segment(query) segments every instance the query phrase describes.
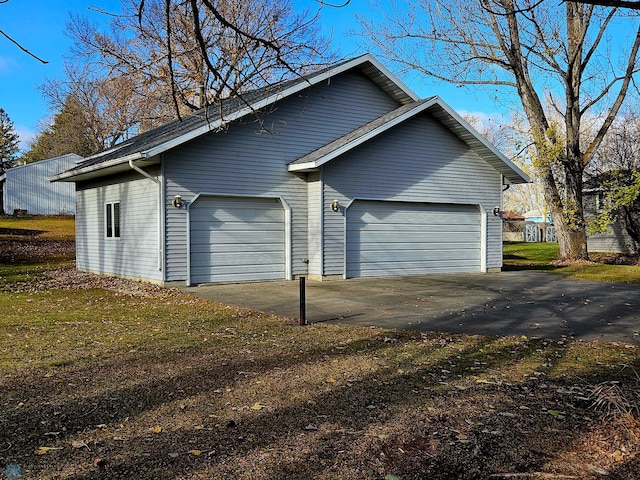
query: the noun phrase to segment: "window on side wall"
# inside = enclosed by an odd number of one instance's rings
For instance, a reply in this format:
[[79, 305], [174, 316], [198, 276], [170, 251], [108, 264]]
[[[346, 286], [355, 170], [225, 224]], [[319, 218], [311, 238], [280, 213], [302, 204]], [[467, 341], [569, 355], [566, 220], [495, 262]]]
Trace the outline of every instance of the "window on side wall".
[[106, 203], [106, 213], [105, 218], [106, 236], [108, 238], [120, 238], [120, 201], [116, 202]]

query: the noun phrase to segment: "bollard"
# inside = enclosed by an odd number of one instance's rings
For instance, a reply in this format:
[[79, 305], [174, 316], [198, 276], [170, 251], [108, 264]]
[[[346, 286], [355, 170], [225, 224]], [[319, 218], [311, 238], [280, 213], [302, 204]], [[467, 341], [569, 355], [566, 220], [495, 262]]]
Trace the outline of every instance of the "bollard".
[[299, 294], [300, 300], [300, 325], [306, 325], [306, 302], [305, 281], [305, 277], [300, 277], [299, 286], [300, 296]]

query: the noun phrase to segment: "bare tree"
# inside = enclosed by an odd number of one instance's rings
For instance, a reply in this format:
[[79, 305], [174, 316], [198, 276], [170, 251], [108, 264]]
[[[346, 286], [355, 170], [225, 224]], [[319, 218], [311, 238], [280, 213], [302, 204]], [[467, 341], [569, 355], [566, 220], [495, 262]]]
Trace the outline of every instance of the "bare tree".
[[113, 15], [108, 28], [102, 30], [81, 16], [72, 16], [67, 28], [74, 41], [69, 72], [77, 72], [77, 64], [83, 65], [82, 74], [68, 75], [64, 81], [47, 85], [44, 89], [50, 99], [63, 98], [71, 92], [79, 98], [84, 97], [75, 90], [85, 90], [87, 77], [94, 88], [98, 83], [104, 88], [115, 81], [129, 83], [128, 110], [144, 120], [137, 127], [144, 129], [219, 102], [224, 98], [241, 96], [245, 92], [277, 81], [288, 75], [299, 74], [333, 58], [328, 52], [328, 43], [319, 36], [315, 12], [296, 13], [290, 0], [263, 1], [259, 0], [188, 0], [122, 0], [122, 12]]
[[640, 9], [640, 1], [626, 0], [586, 0], [582, 1], [578, 1], [577, 3], [581, 3], [593, 5], [605, 6], [619, 8]]
[[[622, 33], [623, 27], [615, 23], [623, 17], [622, 11], [573, 2], [559, 3], [552, 0], [422, 0], [413, 2], [396, 2], [382, 23], [361, 19], [361, 24], [387, 58], [410, 69], [415, 69], [432, 77], [462, 85], [484, 86], [501, 95], [507, 90], [514, 92], [522, 107], [529, 126], [529, 134], [534, 146], [535, 166], [543, 183], [546, 202], [550, 208], [558, 236], [562, 260], [588, 258], [582, 198], [584, 168], [594, 155], [622, 105], [637, 69], [640, 32], [636, 16], [626, 13], [630, 30]], [[590, 139], [583, 138], [583, 120], [587, 114], [600, 119], [599, 127]], [[616, 37], [628, 39], [626, 47], [614, 52], [608, 40], [612, 26], [616, 28]], [[561, 121], [552, 121], [556, 112]], [[614, 58], [623, 59], [618, 65]]]
[[[23, 46], [24, 45], [10, 35], [6, 33], [3, 29], [0, 29], [0, 35], [10, 42], [22, 51], [28, 55], [32, 57], [38, 61], [45, 64], [49, 62], [39, 57]], [[9, 0], [0, 0], [0, 5], [5, 4], [9, 2]]]

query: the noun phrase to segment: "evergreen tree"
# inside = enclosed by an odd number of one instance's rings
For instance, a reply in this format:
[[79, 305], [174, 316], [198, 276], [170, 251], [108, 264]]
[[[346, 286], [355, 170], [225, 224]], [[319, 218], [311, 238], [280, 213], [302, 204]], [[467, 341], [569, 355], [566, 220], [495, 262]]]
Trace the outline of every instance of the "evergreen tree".
[[0, 107], [0, 174], [4, 173], [6, 169], [10, 168], [16, 165], [17, 163], [16, 155], [19, 149], [18, 142], [18, 136], [14, 129], [13, 123], [4, 110]]
[[30, 163], [71, 153], [85, 157], [100, 150], [100, 146], [93, 141], [91, 131], [84, 118], [82, 108], [76, 97], [70, 96], [65, 100], [62, 110], [54, 116], [54, 120], [52, 124], [40, 132], [31, 144], [29, 149], [20, 160], [25, 163]]

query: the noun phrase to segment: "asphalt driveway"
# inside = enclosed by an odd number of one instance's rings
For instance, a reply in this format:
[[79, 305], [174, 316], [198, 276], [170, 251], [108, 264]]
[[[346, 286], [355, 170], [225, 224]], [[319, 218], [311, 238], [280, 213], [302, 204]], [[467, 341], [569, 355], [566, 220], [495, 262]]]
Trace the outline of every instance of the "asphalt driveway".
[[[568, 280], [550, 273], [518, 271], [481, 274], [450, 274], [318, 282], [306, 281], [306, 315], [308, 323], [323, 322], [350, 325], [495, 335], [510, 335], [553, 338], [572, 337], [593, 340], [624, 342], [640, 345], [640, 285], [621, 284]], [[186, 291], [210, 300], [293, 318], [300, 318], [299, 285], [298, 280], [235, 284], [222, 284], [185, 287]]]

